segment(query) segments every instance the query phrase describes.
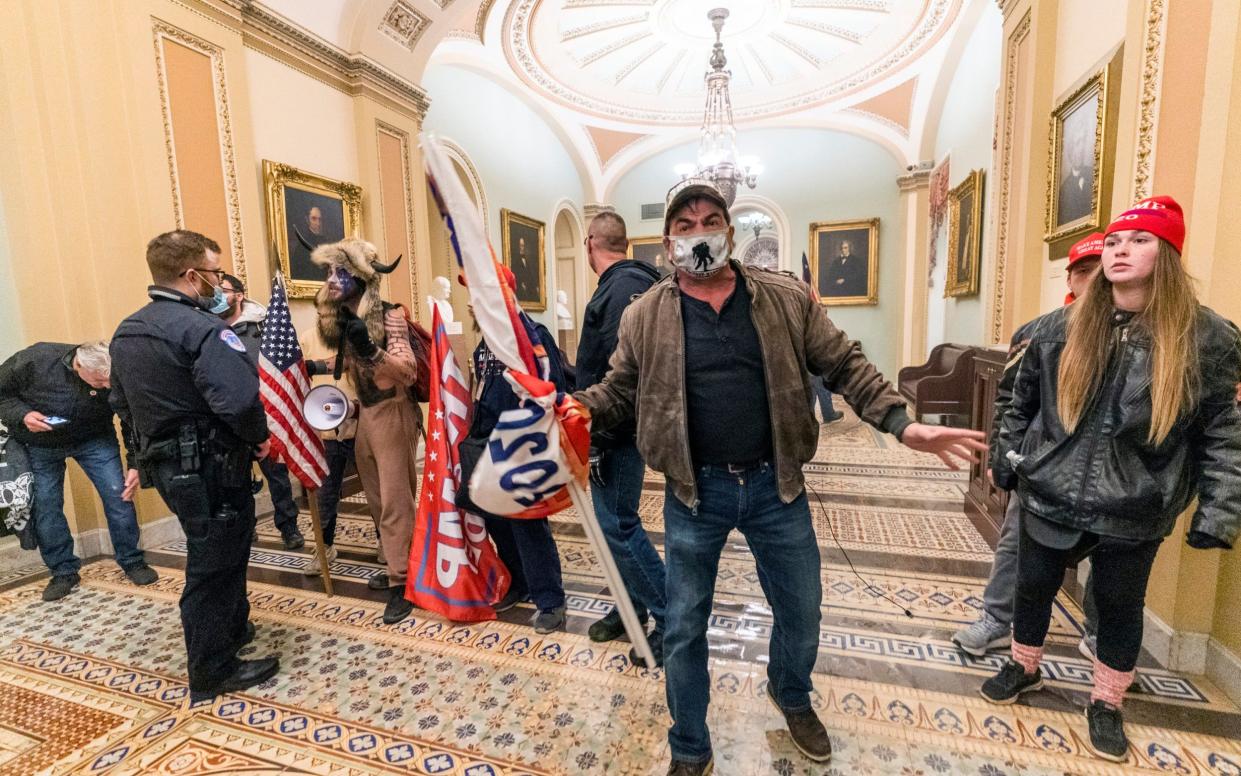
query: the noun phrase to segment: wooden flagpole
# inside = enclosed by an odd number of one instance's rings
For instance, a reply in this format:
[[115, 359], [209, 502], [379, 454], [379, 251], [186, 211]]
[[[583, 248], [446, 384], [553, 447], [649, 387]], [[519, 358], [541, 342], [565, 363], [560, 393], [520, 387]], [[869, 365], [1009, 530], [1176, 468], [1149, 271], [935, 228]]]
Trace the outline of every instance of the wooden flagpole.
[[318, 489], [308, 489], [306, 492], [315, 544], [316, 544], [316, 555], [319, 562], [325, 593], [329, 598], [334, 595], [330, 566], [327, 559], [327, 555], [317, 497]]

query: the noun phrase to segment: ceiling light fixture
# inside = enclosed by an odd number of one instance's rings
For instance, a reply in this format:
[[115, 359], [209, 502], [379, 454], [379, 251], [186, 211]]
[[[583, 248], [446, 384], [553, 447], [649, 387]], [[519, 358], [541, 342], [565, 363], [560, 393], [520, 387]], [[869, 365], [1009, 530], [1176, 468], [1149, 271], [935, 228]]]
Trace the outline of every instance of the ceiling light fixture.
[[722, 27], [729, 14], [727, 8], [716, 8], [707, 13], [715, 32], [716, 38], [710, 60], [711, 70], [706, 73], [707, 96], [696, 167], [688, 164], [678, 165], [675, 170], [683, 179], [694, 175], [712, 180], [719, 189], [730, 207], [735, 199], [738, 186], [743, 183], [751, 189], [755, 188], [762, 167], [755, 156], [738, 156], [736, 144], [736, 133], [729, 89], [731, 71], [724, 69], [727, 63], [721, 38]]

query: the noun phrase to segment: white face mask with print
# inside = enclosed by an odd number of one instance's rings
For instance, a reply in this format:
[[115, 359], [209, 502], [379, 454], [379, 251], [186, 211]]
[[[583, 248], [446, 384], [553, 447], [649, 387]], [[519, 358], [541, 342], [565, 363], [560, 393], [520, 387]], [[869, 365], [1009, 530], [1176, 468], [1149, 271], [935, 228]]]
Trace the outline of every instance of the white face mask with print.
[[712, 276], [726, 265], [730, 257], [728, 230], [724, 230], [688, 236], [673, 236], [673, 264], [695, 278], [706, 278]]

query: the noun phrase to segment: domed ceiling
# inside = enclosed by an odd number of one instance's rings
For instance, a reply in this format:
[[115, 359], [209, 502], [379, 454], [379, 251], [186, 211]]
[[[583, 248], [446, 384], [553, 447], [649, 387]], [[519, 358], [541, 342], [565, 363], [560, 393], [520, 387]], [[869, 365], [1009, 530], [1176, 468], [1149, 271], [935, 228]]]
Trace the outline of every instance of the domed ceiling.
[[701, 123], [705, 92], [704, 78], [715, 35], [706, 12], [721, 6], [730, 12], [722, 34], [732, 79], [731, 92], [736, 120], [757, 120], [824, 105], [864, 87], [901, 76], [901, 72], [925, 53], [956, 20], [961, 0], [511, 0], [503, 21], [504, 55], [515, 73], [537, 92], [580, 112], [623, 122], [695, 125]]

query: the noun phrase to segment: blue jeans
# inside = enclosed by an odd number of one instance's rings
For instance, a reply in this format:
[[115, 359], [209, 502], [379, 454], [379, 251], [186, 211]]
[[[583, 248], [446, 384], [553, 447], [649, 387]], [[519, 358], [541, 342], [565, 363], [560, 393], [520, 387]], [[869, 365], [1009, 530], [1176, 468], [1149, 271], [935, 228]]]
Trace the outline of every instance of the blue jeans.
[[273, 504], [274, 514], [274, 523], [282, 536], [297, 531], [299, 511], [294, 499], [288, 468], [285, 464], [279, 463], [269, 458], [259, 460], [259, 468], [267, 481]]
[[95, 487], [102, 501], [116, 561], [125, 570], [144, 563], [144, 553], [138, 549], [139, 529], [133, 504], [122, 500], [121, 495], [124, 488], [124, 475], [117, 441], [113, 436], [78, 442], [65, 448], [45, 448], [29, 445], [28, 450], [34, 478], [35, 501], [33, 507], [36, 532], [43, 561], [54, 576], [67, 576], [80, 571], [81, 561], [73, 552], [73, 538], [63, 509], [64, 481], [67, 458], [73, 458], [79, 464]]
[[538, 610], [552, 610], [566, 605], [560, 560], [548, 519], [508, 519], [495, 516], [485, 516], [486, 527], [499, 556], [511, 575], [511, 590], [527, 594]]
[[665, 592], [666, 578], [664, 563], [643, 528], [638, 511], [645, 470], [645, 464], [635, 445], [630, 444], [605, 451], [601, 468], [604, 486], [591, 485], [591, 495], [596, 514], [630, 598], [639, 613], [644, 609], [651, 613], [657, 629], [663, 631], [665, 624], [666, 596]]
[[664, 649], [668, 706], [674, 722], [668, 735], [673, 759], [700, 764], [711, 757], [711, 744], [706, 719], [710, 687], [707, 634], [720, 555], [731, 529], [736, 528], [744, 535], [755, 558], [759, 580], [773, 613], [774, 625], [769, 647], [768, 679], [778, 704], [789, 713], [810, 709], [811, 673], [817, 657], [821, 601], [820, 558], [805, 492], [787, 505], [780, 500], [774, 467], [766, 463], [738, 474], [716, 466], [697, 466], [698, 507], [692, 510], [679, 501], [669, 486], [665, 495], [665, 515], [668, 605]]
[[[821, 416], [825, 422], [834, 416], [835, 412], [832, 401], [832, 394], [822, 379], [817, 377], [812, 377], [812, 383], [817, 401], [820, 408]], [[812, 402], [812, 415], [814, 408]]]

